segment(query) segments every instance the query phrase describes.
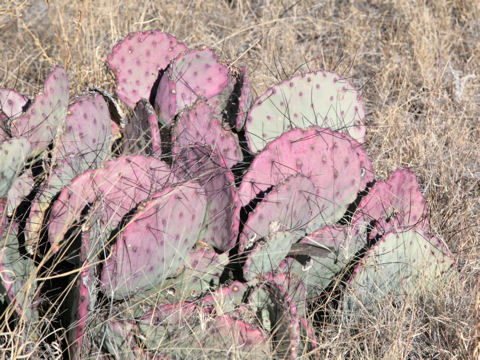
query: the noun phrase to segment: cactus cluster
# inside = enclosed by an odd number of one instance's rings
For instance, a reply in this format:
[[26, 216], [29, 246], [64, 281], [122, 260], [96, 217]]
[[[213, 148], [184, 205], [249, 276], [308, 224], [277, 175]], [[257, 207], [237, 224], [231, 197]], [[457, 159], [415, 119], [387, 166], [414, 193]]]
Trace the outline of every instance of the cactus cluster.
[[172, 36], [158, 31], [133, 33], [115, 46], [106, 60], [117, 78], [116, 94], [124, 106], [99, 88], [69, 102], [68, 74], [58, 66], [45, 81], [45, 91], [32, 101], [13, 90], [0, 88], [0, 264], [3, 319], [12, 324], [29, 323], [38, 339], [65, 329], [62, 351], [72, 360], [103, 352], [116, 359], [178, 359], [201, 355], [210, 358], [230, 356], [256, 358], [315, 356], [318, 330], [312, 325], [316, 307], [326, 294], [336, 293], [335, 308], [347, 311], [373, 306], [374, 301], [391, 297], [397, 299], [445, 277], [455, 262], [442, 241], [429, 235], [427, 208], [414, 174], [406, 168], [397, 170], [386, 180], [376, 180], [372, 165], [363, 146], [366, 131], [364, 106], [355, 88], [341, 76], [325, 71], [311, 72], [283, 81], [254, 100], [245, 69], [222, 63], [210, 48], [189, 49]]

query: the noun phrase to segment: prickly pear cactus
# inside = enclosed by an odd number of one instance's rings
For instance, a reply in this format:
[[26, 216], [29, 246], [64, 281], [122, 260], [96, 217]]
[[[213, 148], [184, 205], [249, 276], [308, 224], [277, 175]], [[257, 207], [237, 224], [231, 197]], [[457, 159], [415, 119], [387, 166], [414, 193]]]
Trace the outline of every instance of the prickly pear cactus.
[[[99, 94], [92, 98], [84, 96], [77, 99], [68, 109], [68, 114], [65, 121], [65, 130], [59, 137], [51, 153], [52, 160], [50, 166], [46, 166], [46, 178], [31, 206], [29, 220], [26, 225], [26, 235], [36, 234], [41, 230], [45, 213], [49, 207], [50, 201], [67, 185], [77, 176], [89, 169], [94, 169], [110, 157], [111, 137], [110, 117], [106, 103]], [[37, 240], [28, 236], [27, 242], [31, 244]]]
[[[102, 356], [117, 359], [245, 358], [249, 359], [319, 357], [317, 336], [322, 330], [312, 322], [320, 300], [334, 297], [345, 318], [359, 309], [374, 312], [384, 303], [417, 296], [424, 288], [441, 284], [455, 274], [453, 257], [441, 241], [429, 235], [426, 204], [415, 176], [409, 169], [396, 170], [387, 180], [375, 180], [374, 168], [362, 144], [365, 138], [364, 107], [351, 83], [328, 71], [311, 72], [285, 80], [254, 100], [245, 69], [222, 64], [210, 48], [189, 49], [170, 35], [159, 31], [135, 32], [116, 44], [107, 60], [117, 79], [116, 94], [128, 108], [125, 116], [114, 97], [97, 88], [68, 105], [68, 79], [65, 71], [58, 66], [45, 81], [45, 91], [32, 102], [14, 90], [0, 89], [0, 301], [8, 324], [20, 329], [27, 320], [33, 329], [48, 330], [47, 342], [58, 341], [64, 355], [76, 359]], [[31, 335], [36, 341], [44, 335], [34, 330]]]
[[116, 228], [124, 216], [138, 204], [168, 184], [175, 182], [175, 177], [165, 163], [159, 160], [138, 155], [120, 157], [105, 163], [103, 168], [96, 170], [88, 170], [74, 179], [69, 186], [65, 187], [52, 205], [48, 223], [49, 240], [54, 250], [58, 251], [59, 247], [70, 227], [76, 222], [81, 220], [82, 213], [86, 208], [91, 208], [95, 211], [100, 212], [100, 222], [104, 229], [111, 231]]
[[[295, 129], [287, 132], [268, 144], [262, 152], [254, 159], [239, 188], [239, 196], [241, 204], [245, 206], [262, 192], [267, 191], [271, 186], [275, 186], [291, 175], [301, 174], [309, 178], [315, 186], [314, 194], [318, 200], [315, 205], [315, 216], [308, 222], [307, 231], [313, 231], [325, 225], [332, 224], [341, 219], [350, 203], [354, 201], [357, 195], [364, 187], [365, 183], [364, 179], [367, 174], [356, 151], [358, 144], [347, 135], [335, 133], [330, 130], [313, 126], [307, 130]], [[320, 199], [328, 199], [331, 201], [320, 201]]]

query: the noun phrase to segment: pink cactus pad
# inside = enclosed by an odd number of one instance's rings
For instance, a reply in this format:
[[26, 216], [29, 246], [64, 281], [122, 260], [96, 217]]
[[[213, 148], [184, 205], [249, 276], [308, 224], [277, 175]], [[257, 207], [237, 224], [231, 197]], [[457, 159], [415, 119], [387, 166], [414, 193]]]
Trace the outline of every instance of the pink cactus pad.
[[130, 34], [123, 40], [116, 44], [112, 51], [107, 57], [107, 61], [110, 67], [114, 72], [117, 79], [117, 86], [115, 91], [119, 98], [126, 103], [129, 107], [133, 108], [137, 102], [143, 98], [149, 99], [152, 88], [161, 71], [167, 68], [171, 60], [179, 54], [187, 49], [185, 45], [179, 42], [171, 35], [156, 30], [154, 31], [139, 32]]
[[390, 231], [399, 226], [405, 226], [416, 227], [428, 230], [429, 224], [425, 200], [419, 189], [417, 178], [414, 173], [407, 169], [399, 169], [392, 173], [387, 181], [379, 181], [373, 186], [368, 195], [363, 198], [356, 211], [352, 221], [353, 226], [361, 232], [366, 231], [366, 227], [373, 219], [381, 222], [381, 225], [376, 229], [382, 234]]
[[23, 109], [29, 101], [27, 97], [11, 89], [0, 89], [0, 120], [12, 119], [16, 117], [22, 113]]
[[129, 119], [124, 129], [123, 138], [123, 144], [124, 150], [128, 153], [140, 153], [151, 156], [160, 157], [161, 155], [161, 146], [160, 133], [157, 116], [153, 108], [147, 100], [143, 99], [136, 104], [133, 114]]
[[234, 179], [233, 175], [226, 165], [222, 158], [208, 146], [192, 146], [192, 147], [180, 149], [174, 160], [173, 171], [179, 178], [198, 181], [203, 188], [208, 202], [206, 216], [203, 227], [203, 241], [221, 251], [226, 251], [232, 248], [235, 244], [238, 235], [239, 223], [239, 215], [240, 209], [238, 205], [238, 198], [237, 191], [234, 185]]
[[355, 200], [359, 191], [363, 189], [366, 173], [356, 152], [357, 143], [350, 136], [314, 126], [306, 130], [298, 128], [289, 131], [267, 145], [265, 149], [254, 159], [239, 188], [239, 200], [244, 207], [261, 192], [266, 190], [271, 186], [275, 186], [291, 175], [301, 174], [309, 178], [315, 186], [315, 195], [317, 199], [317, 214], [322, 214], [311, 221], [306, 229], [309, 233], [319, 228], [337, 221], [343, 216], [349, 204]]
[[215, 325], [210, 330], [216, 336], [228, 343], [232, 344], [233, 343], [240, 348], [247, 348], [243, 351], [248, 351], [248, 348], [253, 348], [258, 347], [263, 348], [266, 343], [266, 339], [261, 330], [239, 319], [233, 319], [230, 315], [227, 314], [215, 317]]
[[35, 184], [34, 179], [32, 173], [30, 169], [28, 169], [20, 176], [15, 179], [8, 193], [8, 197], [7, 210], [8, 216], [12, 216], [15, 209], [22, 201], [32, 190]]
[[141, 155], [133, 155], [131, 156], [123, 156], [105, 163], [103, 168], [96, 170], [90, 170], [75, 178], [72, 183], [64, 188], [53, 205], [49, 221], [49, 239], [53, 247], [54, 251], [58, 251], [60, 244], [71, 225], [80, 219], [81, 212], [87, 204], [91, 204], [94, 210], [99, 212], [100, 222], [107, 233], [115, 228], [123, 217], [127, 213], [139, 203], [168, 185], [175, 183], [176, 179], [171, 170], [163, 161], [153, 158], [148, 158]]
[[173, 140], [175, 144], [173, 150], [174, 154], [178, 153], [182, 148], [189, 147], [195, 144], [204, 145], [208, 145], [222, 157], [229, 169], [242, 160], [242, 154], [237, 135], [222, 128], [220, 116], [208, 105], [200, 101], [195, 104], [192, 108], [184, 112], [179, 120], [176, 124], [173, 131]]
[[317, 71], [293, 77], [271, 88], [258, 98], [250, 110], [246, 125], [247, 140], [252, 151], [257, 152], [263, 149], [267, 143], [277, 138], [284, 132], [296, 127], [306, 129], [314, 125], [348, 134], [359, 142], [363, 144], [366, 130], [364, 123], [365, 113], [364, 108], [357, 92], [350, 83], [336, 74], [324, 71]]
[[162, 283], [167, 277], [174, 275], [183, 264], [188, 253], [197, 241], [199, 237], [206, 207], [206, 199], [200, 192], [198, 184], [191, 182], [174, 188], [168, 187], [153, 196], [153, 199], [144, 204], [120, 233], [109, 257], [103, 266], [102, 279], [102, 284], [107, 294], [111, 294], [116, 299], [121, 299], [140, 291], [144, 291]]
[[[74, 168], [78, 166], [79, 169], [72, 172], [76, 173], [84, 171], [94, 164], [98, 164], [105, 160], [110, 153], [111, 137], [110, 116], [107, 104], [101, 95], [96, 95], [92, 98], [84, 96], [77, 99], [68, 109], [68, 115], [65, 122], [65, 130], [61, 136], [59, 142], [54, 151], [54, 156], [57, 162], [69, 161], [70, 167]], [[77, 165], [72, 163], [73, 160], [79, 164]]]
[[290, 176], [277, 185], [270, 193], [266, 194], [262, 201], [257, 206], [254, 212], [250, 213], [247, 221], [240, 236], [240, 248], [242, 249], [251, 247], [255, 241], [267, 236], [270, 232], [272, 223], [276, 223], [277, 227], [276, 231], [289, 231], [293, 233], [297, 233], [297, 240], [302, 236], [309, 222], [315, 217], [320, 215], [316, 210], [318, 200], [315, 195], [315, 186], [309, 178], [299, 174]]
[[253, 102], [253, 96], [252, 92], [246, 73], [246, 68], [242, 68], [240, 75], [243, 83], [242, 84], [241, 93], [239, 99], [239, 107], [236, 119], [236, 123], [235, 126], [237, 131], [241, 131], [244, 127], [248, 112]]
[[68, 115], [65, 122], [65, 129], [53, 150], [52, 158], [54, 159], [54, 164], [51, 169], [45, 185], [40, 190], [32, 204], [25, 230], [26, 236], [26, 241], [29, 246], [35, 244], [43, 222], [45, 212], [50, 204], [51, 199], [77, 176], [90, 169], [95, 169], [110, 156], [111, 138], [110, 116], [107, 105], [102, 96], [97, 94], [92, 98], [84, 96], [77, 99], [69, 108]]
[[29, 140], [34, 154], [40, 153], [52, 142], [56, 135], [58, 130], [62, 128], [67, 114], [69, 90], [68, 79], [66, 72], [63, 68], [57, 66], [45, 81], [44, 89], [44, 93], [37, 96], [25, 115], [13, 120], [11, 124], [11, 128], [12, 136], [24, 137]]
[[219, 62], [215, 54], [209, 49], [204, 49], [187, 52], [177, 57], [172, 63], [160, 81], [155, 102], [159, 115], [160, 121], [166, 124], [170, 124], [175, 114], [183, 109], [192, 105], [199, 98], [209, 99], [221, 93], [228, 83], [228, 69]]

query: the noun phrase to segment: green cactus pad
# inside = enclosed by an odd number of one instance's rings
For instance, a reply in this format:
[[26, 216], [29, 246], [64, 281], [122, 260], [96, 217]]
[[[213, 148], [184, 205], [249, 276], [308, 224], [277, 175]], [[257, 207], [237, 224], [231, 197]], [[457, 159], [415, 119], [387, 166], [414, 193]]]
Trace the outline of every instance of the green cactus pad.
[[246, 134], [250, 147], [253, 152], [261, 151], [265, 145], [287, 131], [297, 127], [305, 129], [314, 125], [348, 134], [359, 142], [363, 143], [366, 129], [364, 123], [365, 112], [361, 101], [357, 92], [350, 83], [336, 74], [324, 71], [319, 71], [305, 74], [291, 78], [271, 88], [258, 98], [250, 110], [246, 124]]
[[[127, 360], [150, 359], [146, 353], [139, 348], [135, 336], [136, 335], [141, 334], [139, 328], [134, 321], [111, 319], [105, 319], [101, 326], [105, 335], [105, 346], [108, 352], [113, 356], [115, 360]], [[154, 359], [163, 359], [157, 357]]]
[[[220, 277], [225, 267], [229, 262], [227, 253], [218, 254], [211, 249], [200, 248], [192, 251], [187, 256], [184, 268], [180, 275], [174, 278], [166, 280], [160, 287], [161, 291], [167, 294], [166, 298], [171, 302], [178, 302], [197, 297], [213, 288], [217, 288], [220, 284]], [[167, 292], [162, 290], [168, 287]]]
[[239, 306], [243, 303], [243, 299], [248, 288], [247, 284], [237, 281], [235, 281], [229, 285], [221, 287], [207, 295], [201, 299], [201, 306], [206, 307], [210, 307], [215, 308], [216, 312], [220, 314], [224, 313], [228, 313], [233, 311]]
[[38, 302], [35, 298], [36, 294], [36, 287], [33, 280], [35, 269], [33, 261], [29, 258], [22, 256], [18, 251], [19, 246], [17, 238], [18, 232], [18, 225], [14, 223], [6, 223], [6, 219], [2, 216], [3, 211], [0, 211], [0, 220], [4, 228], [2, 237], [0, 241], [0, 299], [5, 296], [8, 298], [8, 302], [13, 306], [18, 315], [23, 316], [29, 321], [34, 321], [38, 314], [37, 311]]
[[271, 234], [262, 241], [258, 241], [249, 253], [245, 264], [243, 268], [245, 280], [249, 281], [255, 278], [261, 278], [267, 273], [274, 271], [285, 258], [288, 254], [292, 245], [299, 238], [297, 233], [290, 231], [279, 231]]
[[30, 153], [30, 144], [25, 138], [13, 138], [0, 143], [0, 199], [6, 197], [16, 178], [19, 174], [19, 172], [23, 166], [26, 159]]
[[310, 257], [306, 263], [300, 263], [295, 260], [291, 265], [291, 271], [295, 272], [304, 282], [307, 292], [307, 298], [314, 298], [322, 293], [331, 282], [345, 267], [357, 252], [365, 245], [365, 241], [359, 234], [354, 232], [349, 226], [326, 226], [306, 236], [302, 239], [292, 248], [291, 255], [297, 257], [301, 255]]
[[454, 271], [453, 267], [454, 263], [453, 257], [443, 243], [438, 239], [429, 235], [420, 229], [399, 229], [387, 234], [372, 247], [355, 269], [354, 273], [347, 286], [347, 291], [343, 303], [344, 310], [348, 313], [354, 312], [360, 307], [372, 310], [383, 301], [399, 301], [411, 296], [416, 296], [435, 287], [445, 280], [448, 273]]

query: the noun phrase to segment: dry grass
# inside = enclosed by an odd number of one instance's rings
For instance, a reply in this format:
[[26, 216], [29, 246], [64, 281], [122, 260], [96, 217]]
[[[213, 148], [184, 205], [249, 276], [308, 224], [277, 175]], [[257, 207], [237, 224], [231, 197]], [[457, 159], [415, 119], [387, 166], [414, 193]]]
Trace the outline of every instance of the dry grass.
[[0, 87], [15, 88], [33, 97], [42, 86], [42, 82], [55, 64], [63, 64], [67, 69], [72, 82], [71, 95], [77, 95], [93, 84], [112, 92], [115, 80], [105, 64], [106, 55], [116, 42], [131, 31], [158, 29], [169, 32], [191, 47], [205, 45], [213, 48], [222, 58], [247, 67], [250, 80], [258, 94], [280, 80], [311, 69], [324, 69], [334, 71], [349, 79], [361, 92], [367, 108], [368, 136], [366, 146], [378, 175], [383, 177], [400, 166], [408, 166], [416, 173], [429, 205], [433, 234], [445, 240], [457, 258], [463, 274], [462, 284], [453, 286], [441, 293], [434, 302], [411, 304], [402, 309], [386, 308], [382, 316], [373, 318], [363, 313], [347, 324], [326, 328], [321, 341], [322, 357], [330, 359], [469, 359], [480, 355], [480, 306], [478, 277], [480, 270], [480, 2], [472, 0], [394, 0], [322, 1], [240, 0], [236, 1], [214, 0], [141, 1], [99, 0], [70, 1], [3, 0], [0, 9]]

